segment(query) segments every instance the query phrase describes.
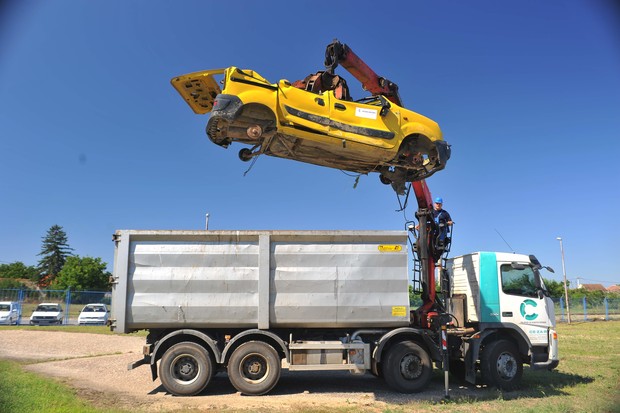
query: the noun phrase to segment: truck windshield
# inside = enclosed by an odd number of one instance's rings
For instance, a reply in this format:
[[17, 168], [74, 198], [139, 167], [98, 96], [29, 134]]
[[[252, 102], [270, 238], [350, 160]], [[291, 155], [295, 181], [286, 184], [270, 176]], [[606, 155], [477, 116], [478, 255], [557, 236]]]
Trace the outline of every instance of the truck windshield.
[[537, 275], [532, 267], [528, 266], [524, 266], [516, 268], [509, 264], [507, 265], [502, 265], [501, 268], [502, 288], [503, 292], [507, 294], [531, 297], [536, 297], [539, 284]]

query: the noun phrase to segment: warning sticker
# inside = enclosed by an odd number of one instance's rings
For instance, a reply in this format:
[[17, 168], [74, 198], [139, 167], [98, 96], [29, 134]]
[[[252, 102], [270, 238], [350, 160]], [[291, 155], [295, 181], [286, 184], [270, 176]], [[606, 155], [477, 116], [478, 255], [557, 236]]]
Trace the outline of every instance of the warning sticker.
[[402, 250], [402, 246], [400, 245], [379, 245], [378, 247], [379, 251], [384, 252], [398, 252]]
[[357, 107], [356, 110], [355, 115], [358, 117], [370, 119], [377, 119], [377, 115], [378, 111], [373, 109], [363, 108]]
[[393, 306], [392, 309], [392, 316], [395, 317], [406, 317], [407, 315], [405, 306]]

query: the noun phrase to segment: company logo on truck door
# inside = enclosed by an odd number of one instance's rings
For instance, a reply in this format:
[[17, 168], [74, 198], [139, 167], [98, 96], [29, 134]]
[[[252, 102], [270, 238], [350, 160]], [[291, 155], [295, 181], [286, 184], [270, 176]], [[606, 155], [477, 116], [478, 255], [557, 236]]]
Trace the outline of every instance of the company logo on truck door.
[[529, 299], [526, 299], [521, 303], [520, 308], [520, 312], [523, 317], [527, 320], [530, 321], [535, 320], [538, 316], [538, 315], [532, 307], [537, 307], [537, 303], [533, 300]]

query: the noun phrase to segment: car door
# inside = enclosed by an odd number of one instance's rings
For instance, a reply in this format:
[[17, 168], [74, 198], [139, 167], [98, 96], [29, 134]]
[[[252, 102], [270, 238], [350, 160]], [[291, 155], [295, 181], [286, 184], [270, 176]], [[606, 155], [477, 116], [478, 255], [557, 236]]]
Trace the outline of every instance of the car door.
[[330, 120], [329, 117], [329, 104], [330, 94], [326, 92], [319, 94], [311, 92], [292, 86], [291, 83], [285, 80], [281, 80], [279, 84], [278, 104], [284, 120], [292, 127], [305, 129], [325, 135], [328, 133]]
[[365, 101], [349, 101], [336, 99], [330, 90], [330, 116], [331, 120], [329, 134], [336, 138], [354, 141], [386, 149], [394, 148], [398, 144], [399, 132], [399, 118], [400, 114], [392, 109], [392, 104], [382, 96], [372, 97]]

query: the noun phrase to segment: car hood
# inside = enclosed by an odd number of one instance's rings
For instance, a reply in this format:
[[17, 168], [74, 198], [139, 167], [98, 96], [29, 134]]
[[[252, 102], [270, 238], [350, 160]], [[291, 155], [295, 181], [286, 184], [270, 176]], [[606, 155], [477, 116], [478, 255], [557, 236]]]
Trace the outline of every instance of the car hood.
[[0, 317], [5, 317], [9, 316], [10, 312], [11, 311], [0, 311]]
[[107, 313], [101, 312], [88, 312], [86, 313], [80, 313], [79, 318], [105, 318], [105, 317]]

